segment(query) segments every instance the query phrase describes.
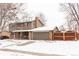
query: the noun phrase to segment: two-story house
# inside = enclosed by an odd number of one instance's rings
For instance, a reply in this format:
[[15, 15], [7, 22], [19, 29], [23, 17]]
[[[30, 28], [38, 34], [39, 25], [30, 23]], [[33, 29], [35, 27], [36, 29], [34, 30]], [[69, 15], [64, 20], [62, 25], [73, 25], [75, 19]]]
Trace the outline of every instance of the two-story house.
[[19, 22], [11, 23], [9, 26], [9, 30], [11, 33], [11, 34], [10, 38], [15, 39], [22, 39], [35, 40], [50, 40], [48, 39], [52, 40], [52, 35], [53, 37], [52, 33], [53, 35], [53, 28], [55, 31], [59, 31], [58, 30], [57, 26], [56, 28], [52, 27], [48, 26], [50, 27], [46, 27], [44, 23], [42, 22], [40, 17], [36, 17], [32, 20], [31, 20], [23, 22]]
[[33, 34], [32, 30], [37, 28], [45, 26], [44, 25], [44, 24], [40, 19], [39, 17], [35, 17], [35, 19], [33, 20], [28, 21], [24, 22], [19, 22], [11, 23], [9, 26], [9, 30], [11, 33], [11, 34], [10, 38], [17, 39], [33, 39]]

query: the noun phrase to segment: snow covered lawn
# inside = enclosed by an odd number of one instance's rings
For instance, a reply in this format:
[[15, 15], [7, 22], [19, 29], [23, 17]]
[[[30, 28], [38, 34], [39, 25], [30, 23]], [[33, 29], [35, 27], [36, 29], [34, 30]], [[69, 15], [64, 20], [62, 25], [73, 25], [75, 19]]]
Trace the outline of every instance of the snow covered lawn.
[[[14, 50], [18, 53], [18, 51], [22, 51], [20, 52], [24, 53], [24, 50], [26, 55], [28, 54], [31, 55], [35, 54], [33, 55], [41, 55], [39, 54], [44, 55], [44, 54], [47, 55], [47, 54], [52, 56], [55, 55], [68, 55], [75, 56], [79, 55], [79, 41], [49, 41], [45, 40], [47, 41], [41, 40], [11, 40], [13, 41], [5, 40], [1, 40], [0, 43], [0, 47], [2, 43], [2, 47], [3, 45], [4, 47], [5, 48], [1, 47], [0, 50], [1, 51], [2, 51], [3, 48], [3, 51], [8, 52], [9, 52], [9, 49], [10, 51], [11, 49], [10, 54], [12, 50], [13, 52]], [[0, 55], [1, 53], [0, 51]], [[28, 44], [27, 45], [27, 43], [28, 43]], [[20, 54], [18, 54], [18, 55], [19, 55]]]
[[0, 40], [0, 48], [3, 47], [16, 44], [17, 43], [6, 40]]
[[3, 51], [0, 51], [0, 56], [32, 56], [32, 55], [19, 53], [15, 52], [17, 53], [13, 52]]

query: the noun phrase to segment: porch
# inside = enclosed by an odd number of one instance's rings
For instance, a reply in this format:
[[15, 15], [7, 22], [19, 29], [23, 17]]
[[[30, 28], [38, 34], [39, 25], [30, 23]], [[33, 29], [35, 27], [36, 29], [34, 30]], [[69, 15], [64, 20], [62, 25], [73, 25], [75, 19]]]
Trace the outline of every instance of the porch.
[[23, 40], [21, 39], [26, 40], [27, 40], [31, 39], [32, 35], [31, 32], [15, 32], [11, 33], [11, 37], [12, 39], [16, 39]]

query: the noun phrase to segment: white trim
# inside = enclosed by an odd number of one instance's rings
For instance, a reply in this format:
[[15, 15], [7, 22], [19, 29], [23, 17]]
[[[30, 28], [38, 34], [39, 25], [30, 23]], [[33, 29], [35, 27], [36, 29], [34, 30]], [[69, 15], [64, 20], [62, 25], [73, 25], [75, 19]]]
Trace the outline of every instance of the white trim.
[[15, 30], [12, 32], [30, 32], [28, 31], [37, 32], [46, 32], [53, 31], [54, 28], [48, 27], [40, 27], [36, 28], [28, 30]]

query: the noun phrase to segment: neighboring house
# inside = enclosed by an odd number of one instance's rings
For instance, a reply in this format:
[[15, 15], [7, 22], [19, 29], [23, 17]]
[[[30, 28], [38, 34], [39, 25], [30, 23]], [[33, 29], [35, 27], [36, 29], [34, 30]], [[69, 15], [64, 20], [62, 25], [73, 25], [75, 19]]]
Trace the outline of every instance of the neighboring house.
[[0, 39], [9, 39], [11, 35], [11, 33], [7, 31], [3, 31], [5, 32], [0, 32]]

